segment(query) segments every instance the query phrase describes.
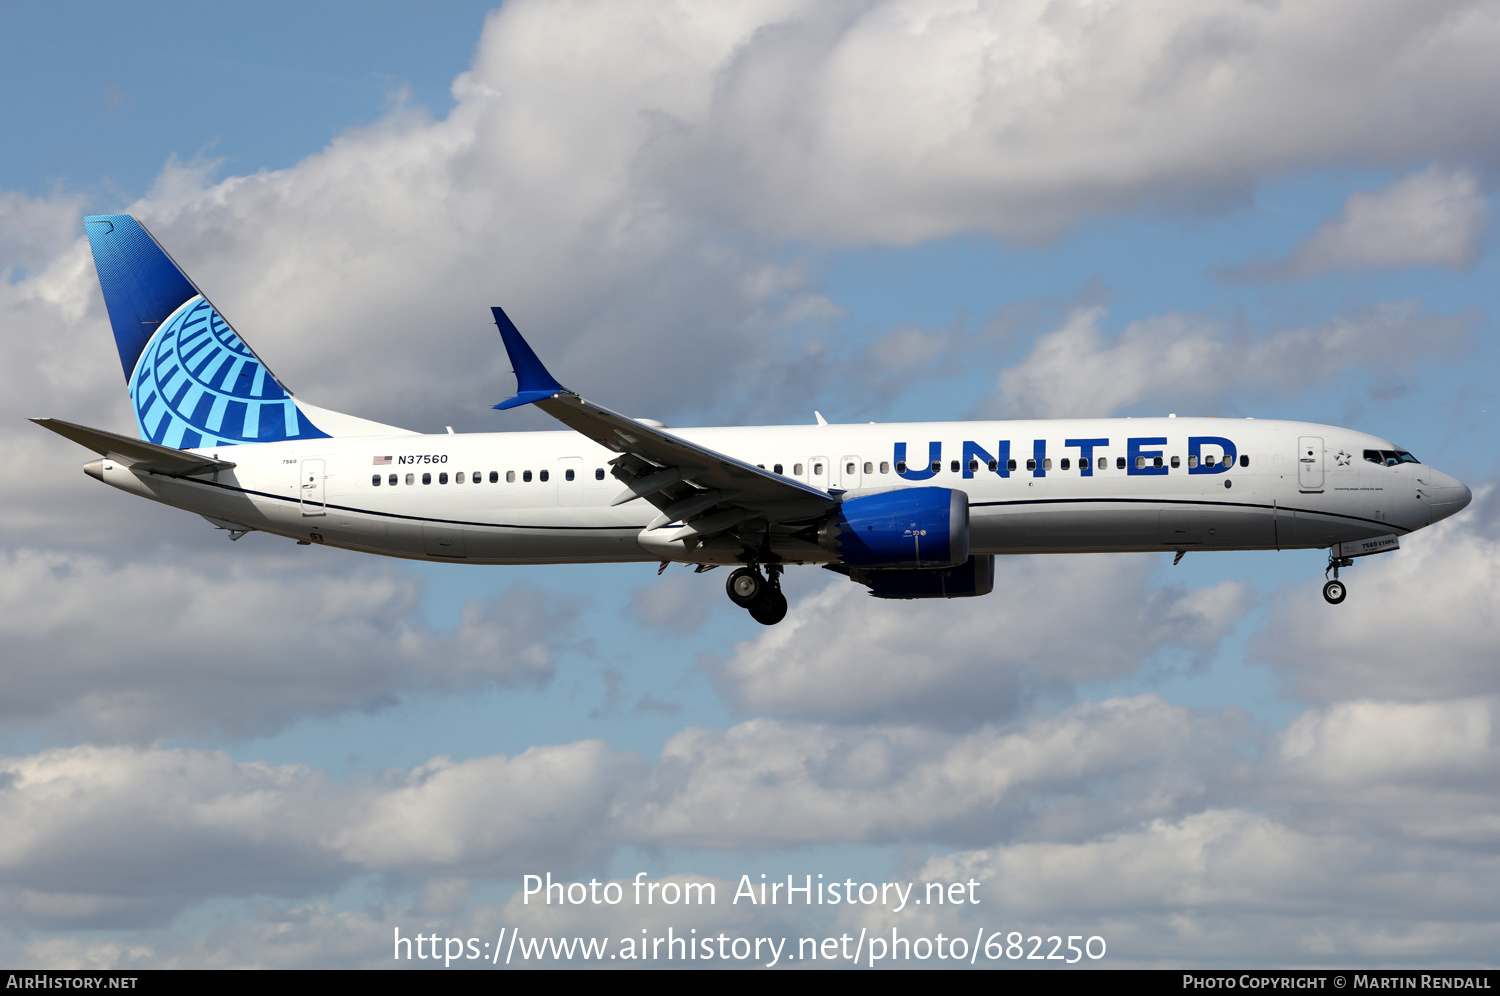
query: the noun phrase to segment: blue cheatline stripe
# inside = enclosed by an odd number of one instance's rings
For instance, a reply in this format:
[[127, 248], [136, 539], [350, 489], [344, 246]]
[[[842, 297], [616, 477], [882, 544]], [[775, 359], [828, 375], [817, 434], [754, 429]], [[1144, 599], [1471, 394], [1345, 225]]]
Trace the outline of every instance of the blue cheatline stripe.
[[1089, 497], [1081, 498], [1027, 499], [971, 502], [969, 508], [1058, 504], [1139, 504], [1165, 506], [1193, 506], [1260, 509], [1266, 511], [1276, 510], [1283, 513], [1312, 515], [1363, 522], [1388, 527], [1398, 532], [1411, 532], [1394, 524], [1357, 515], [1261, 502], [1184, 499], [1150, 498]]

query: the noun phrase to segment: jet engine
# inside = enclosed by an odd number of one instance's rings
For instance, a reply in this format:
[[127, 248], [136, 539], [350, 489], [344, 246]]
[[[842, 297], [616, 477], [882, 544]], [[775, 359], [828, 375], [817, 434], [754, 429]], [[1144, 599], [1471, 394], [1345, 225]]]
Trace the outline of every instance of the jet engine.
[[844, 500], [838, 509], [818, 530], [818, 544], [836, 556], [839, 564], [859, 568], [944, 568], [965, 563], [969, 556], [969, 514], [967, 493], [951, 489], [929, 487], [893, 490]]
[[949, 568], [915, 569], [842, 569], [852, 581], [868, 586], [873, 597], [891, 599], [954, 598], [988, 595], [993, 589], [994, 573], [994, 555], [971, 556], [966, 562]]

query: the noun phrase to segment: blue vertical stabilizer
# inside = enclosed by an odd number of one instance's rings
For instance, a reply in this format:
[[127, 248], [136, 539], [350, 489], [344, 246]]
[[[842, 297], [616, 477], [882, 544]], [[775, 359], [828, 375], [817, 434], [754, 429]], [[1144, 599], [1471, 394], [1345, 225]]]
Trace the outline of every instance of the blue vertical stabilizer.
[[125, 375], [129, 378], [140, 355], [159, 326], [184, 303], [200, 292], [135, 219], [127, 215], [86, 216], [85, 226]]
[[127, 214], [85, 217], [85, 226], [142, 438], [171, 447], [189, 448], [326, 437], [297, 406], [287, 391], [138, 221]]

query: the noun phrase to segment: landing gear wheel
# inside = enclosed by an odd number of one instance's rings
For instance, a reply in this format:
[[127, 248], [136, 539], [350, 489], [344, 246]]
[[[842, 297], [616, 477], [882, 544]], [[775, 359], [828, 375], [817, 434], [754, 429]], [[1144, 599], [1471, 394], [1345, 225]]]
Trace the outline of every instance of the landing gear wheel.
[[1344, 601], [1347, 593], [1345, 585], [1340, 581], [1336, 579], [1325, 582], [1323, 589], [1323, 596], [1328, 603], [1333, 604], [1339, 604]]
[[763, 625], [769, 626], [777, 624], [784, 619], [788, 611], [788, 602], [783, 593], [778, 589], [768, 587], [764, 596], [761, 601], [749, 607], [749, 613], [754, 620]]
[[740, 607], [749, 609], [762, 599], [770, 589], [766, 580], [757, 569], [750, 567], [743, 567], [733, 571], [726, 582], [726, 591], [730, 600]]

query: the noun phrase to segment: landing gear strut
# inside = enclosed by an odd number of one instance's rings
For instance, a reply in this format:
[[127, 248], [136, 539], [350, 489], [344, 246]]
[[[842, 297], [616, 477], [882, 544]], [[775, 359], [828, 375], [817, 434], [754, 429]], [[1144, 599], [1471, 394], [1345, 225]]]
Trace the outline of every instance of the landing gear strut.
[[740, 568], [734, 571], [726, 581], [726, 590], [729, 598], [737, 605], [748, 610], [752, 618], [764, 625], [773, 625], [782, 621], [787, 613], [788, 603], [780, 588], [781, 565], [773, 564], [768, 567], [769, 577], [762, 575], [759, 568], [755, 565]]
[[1353, 566], [1353, 559], [1345, 557], [1334, 557], [1331, 551], [1328, 566], [1325, 570], [1325, 577], [1332, 571], [1332, 579], [1327, 580], [1323, 588], [1323, 596], [1329, 604], [1340, 604], [1345, 600], [1347, 593], [1346, 585], [1339, 579], [1339, 568]]

